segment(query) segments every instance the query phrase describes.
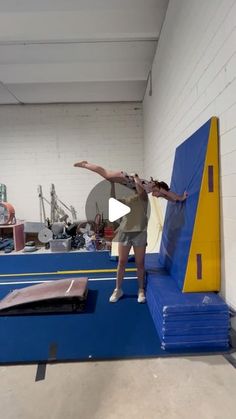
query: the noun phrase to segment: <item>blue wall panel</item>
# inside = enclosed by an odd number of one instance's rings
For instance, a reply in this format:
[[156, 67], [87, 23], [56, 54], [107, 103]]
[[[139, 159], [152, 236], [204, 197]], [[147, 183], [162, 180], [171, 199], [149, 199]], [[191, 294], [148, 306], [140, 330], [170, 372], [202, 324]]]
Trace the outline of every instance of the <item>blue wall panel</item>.
[[163, 230], [162, 239], [159, 258], [161, 263], [167, 270], [177, 283], [179, 288], [182, 290], [188, 259], [198, 202], [199, 194], [204, 166], [208, 141], [211, 120], [209, 120], [187, 140], [180, 145], [176, 150], [175, 158], [170, 188], [177, 193], [181, 194], [186, 190], [190, 195], [184, 203], [177, 203], [168, 202]]

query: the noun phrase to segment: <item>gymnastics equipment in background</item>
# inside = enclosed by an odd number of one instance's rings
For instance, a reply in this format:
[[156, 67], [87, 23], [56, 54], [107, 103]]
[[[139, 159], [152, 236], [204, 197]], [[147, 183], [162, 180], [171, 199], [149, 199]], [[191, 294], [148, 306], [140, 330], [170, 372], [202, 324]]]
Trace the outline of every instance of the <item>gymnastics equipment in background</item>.
[[63, 312], [82, 312], [85, 308], [85, 304], [88, 292], [88, 280], [87, 276], [82, 278], [69, 278], [59, 279], [52, 281], [29, 286], [19, 289], [11, 290], [4, 298], [0, 300], [0, 315], [13, 315], [17, 314], [21, 315], [26, 314], [52, 313]]
[[146, 295], [149, 310], [154, 322], [163, 349], [213, 349], [223, 350], [227, 349], [229, 344], [229, 308], [220, 296], [214, 292], [220, 290], [220, 225], [219, 202], [218, 135], [218, 119], [214, 116], [176, 149], [175, 158], [170, 188], [180, 195], [186, 190], [189, 195], [185, 202], [177, 203], [168, 202], [163, 229], [159, 258], [151, 254], [146, 263], [147, 279]]
[[[68, 212], [70, 213], [72, 218], [72, 222], [76, 222], [77, 220], [77, 215], [74, 207], [72, 206], [69, 207], [63, 202], [57, 196], [54, 184], [51, 184], [51, 189], [50, 191], [51, 199], [50, 201], [44, 197], [41, 184], [38, 187], [38, 193], [40, 209], [40, 222], [44, 222], [46, 224], [47, 220], [44, 202], [45, 204], [45, 202], [50, 205], [50, 221], [51, 223], [58, 222], [67, 221], [69, 217]], [[64, 207], [67, 211], [66, 213], [64, 209]]]
[[14, 208], [10, 203], [1, 201], [0, 204], [0, 225], [11, 225], [16, 223], [15, 212]]
[[7, 191], [6, 186], [5, 184], [1, 184], [0, 182], [0, 201], [8, 202], [7, 201]]
[[7, 192], [6, 185], [4, 184], [0, 184], [0, 225], [9, 225], [14, 224], [16, 223], [15, 212], [14, 208], [11, 204], [7, 202]]

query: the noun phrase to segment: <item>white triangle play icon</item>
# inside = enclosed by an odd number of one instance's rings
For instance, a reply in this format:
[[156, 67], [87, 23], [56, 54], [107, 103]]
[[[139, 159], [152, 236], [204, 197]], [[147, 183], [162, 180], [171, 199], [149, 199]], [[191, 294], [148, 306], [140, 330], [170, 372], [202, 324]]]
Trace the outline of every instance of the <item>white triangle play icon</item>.
[[113, 198], [109, 198], [109, 206], [108, 217], [110, 222], [113, 222], [127, 214], [130, 213], [131, 210], [128, 206]]

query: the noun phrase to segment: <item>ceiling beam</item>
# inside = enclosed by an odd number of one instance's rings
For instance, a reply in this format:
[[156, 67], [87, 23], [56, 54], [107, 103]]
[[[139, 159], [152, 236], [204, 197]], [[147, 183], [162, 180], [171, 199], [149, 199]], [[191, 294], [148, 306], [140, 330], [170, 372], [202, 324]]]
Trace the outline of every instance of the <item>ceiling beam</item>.
[[80, 41], [89, 42], [109, 40], [132, 40], [136, 39], [140, 40], [154, 40], [158, 38], [160, 27], [157, 23], [158, 14], [149, 9], [139, 10], [111, 10], [95, 11], [91, 10], [87, 11], [63, 12], [11, 13], [0, 13], [0, 25], [1, 29], [0, 38], [0, 43], [13, 42], [29, 43], [38, 42], [76, 42]]

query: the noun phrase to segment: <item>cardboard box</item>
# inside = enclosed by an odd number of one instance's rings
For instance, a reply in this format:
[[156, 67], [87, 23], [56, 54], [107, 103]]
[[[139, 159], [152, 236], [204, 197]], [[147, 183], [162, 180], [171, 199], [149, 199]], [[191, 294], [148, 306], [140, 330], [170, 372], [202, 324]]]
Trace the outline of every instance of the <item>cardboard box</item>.
[[50, 240], [50, 248], [51, 252], [67, 252], [71, 250], [71, 237], [64, 239], [54, 239]]

